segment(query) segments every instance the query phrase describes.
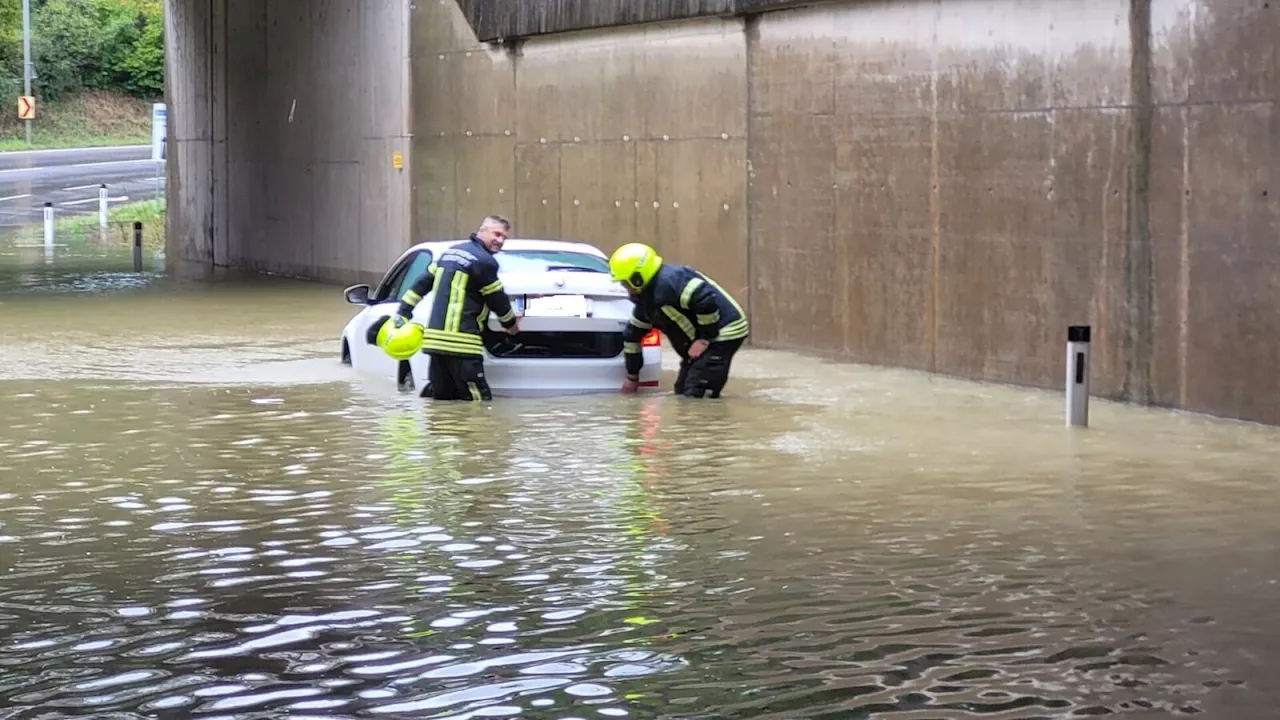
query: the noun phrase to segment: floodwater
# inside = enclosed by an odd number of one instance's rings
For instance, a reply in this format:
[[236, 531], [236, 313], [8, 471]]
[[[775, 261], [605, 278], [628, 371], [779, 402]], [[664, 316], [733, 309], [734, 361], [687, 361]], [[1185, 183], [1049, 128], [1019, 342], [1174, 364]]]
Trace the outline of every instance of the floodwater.
[[336, 288], [268, 278], [180, 282], [153, 271], [133, 274], [127, 255], [0, 250], [0, 562], [0, 718], [93, 717], [740, 718], [1068, 718], [1092, 716], [1274, 718], [1280, 698], [1280, 434], [1276, 430], [1094, 401], [1088, 431], [1062, 428], [1061, 396], [818, 361], [791, 354], [746, 350], [724, 400], [696, 402], [666, 396], [499, 400], [488, 405], [432, 404], [339, 365], [337, 333], [352, 311]]

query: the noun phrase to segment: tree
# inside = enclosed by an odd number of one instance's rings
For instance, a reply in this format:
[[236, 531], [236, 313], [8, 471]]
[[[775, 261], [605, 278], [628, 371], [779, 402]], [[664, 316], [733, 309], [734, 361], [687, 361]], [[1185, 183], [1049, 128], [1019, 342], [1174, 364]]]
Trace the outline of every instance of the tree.
[[41, 97], [46, 100], [56, 100], [67, 93], [79, 91], [94, 85], [88, 81], [100, 72], [104, 35], [99, 24], [95, 4], [92, 0], [48, 0], [43, 6], [32, 13], [32, 53], [37, 69], [36, 86]]
[[[32, 4], [32, 52], [37, 72], [36, 88], [44, 100], [56, 100], [66, 94], [90, 89], [107, 90], [150, 99], [162, 94], [164, 72], [162, 0], [38, 0]], [[18, 9], [18, 75], [21, 79], [21, 13]], [[0, 10], [0, 45], [4, 43], [5, 14]], [[0, 46], [0, 62], [4, 51]]]
[[101, 87], [145, 98], [152, 98], [163, 94], [164, 71], [163, 20], [162, 8], [159, 3], [136, 0], [132, 3], [123, 4], [113, 12], [107, 26], [101, 82]]
[[20, 2], [9, 0], [0, 0], [0, 77], [10, 86], [16, 78], [17, 88], [21, 89], [23, 51], [22, 46], [22, 14]]

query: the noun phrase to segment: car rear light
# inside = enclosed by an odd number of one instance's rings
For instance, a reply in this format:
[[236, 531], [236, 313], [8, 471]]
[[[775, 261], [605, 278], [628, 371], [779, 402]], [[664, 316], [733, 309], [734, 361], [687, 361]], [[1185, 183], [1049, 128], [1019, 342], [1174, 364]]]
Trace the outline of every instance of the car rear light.
[[643, 347], [652, 347], [661, 345], [661, 336], [660, 331], [656, 328], [654, 328], [644, 336], [641, 343]]

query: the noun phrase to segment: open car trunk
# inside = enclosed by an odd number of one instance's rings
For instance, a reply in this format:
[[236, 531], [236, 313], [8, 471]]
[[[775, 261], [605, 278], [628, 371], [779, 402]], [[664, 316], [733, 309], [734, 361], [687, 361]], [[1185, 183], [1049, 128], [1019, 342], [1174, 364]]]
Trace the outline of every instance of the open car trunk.
[[522, 329], [520, 333], [513, 336], [501, 331], [486, 330], [483, 334], [484, 343], [488, 351], [495, 357], [510, 358], [610, 358], [618, 356], [622, 352], [623, 342], [621, 332], [571, 331], [531, 331]]
[[630, 316], [632, 303], [626, 293], [607, 274], [586, 272], [552, 272], [528, 277], [504, 278], [507, 293], [521, 317], [521, 332], [514, 336], [506, 333], [491, 315], [482, 336], [486, 347], [494, 357], [517, 358], [612, 358], [621, 355], [623, 346], [622, 333]]

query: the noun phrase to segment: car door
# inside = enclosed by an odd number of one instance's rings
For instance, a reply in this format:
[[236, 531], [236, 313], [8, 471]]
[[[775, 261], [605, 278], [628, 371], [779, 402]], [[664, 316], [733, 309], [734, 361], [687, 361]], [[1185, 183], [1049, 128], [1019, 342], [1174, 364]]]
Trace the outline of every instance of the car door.
[[367, 343], [365, 337], [368, 329], [379, 319], [396, 313], [402, 295], [431, 264], [433, 256], [429, 250], [423, 249], [404, 256], [387, 275], [370, 298], [369, 306], [363, 311], [361, 321], [355, 328], [356, 334], [351, 343], [353, 365], [362, 371], [380, 376], [395, 378], [398, 370], [398, 361], [389, 356], [378, 347]]

